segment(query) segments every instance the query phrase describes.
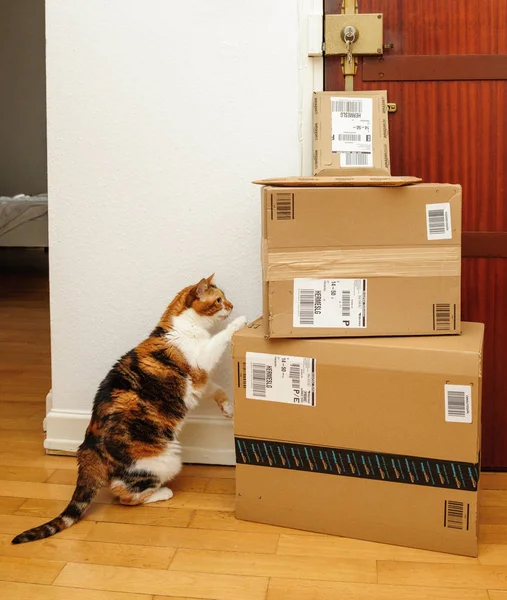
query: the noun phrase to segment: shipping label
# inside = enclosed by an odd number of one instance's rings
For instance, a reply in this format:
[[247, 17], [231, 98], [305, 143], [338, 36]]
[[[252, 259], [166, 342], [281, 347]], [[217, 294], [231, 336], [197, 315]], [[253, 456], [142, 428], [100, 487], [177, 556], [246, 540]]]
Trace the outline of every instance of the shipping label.
[[367, 279], [315, 279], [295, 278], [294, 283], [293, 327], [300, 327], [358, 329], [367, 328]]
[[310, 406], [316, 406], [316, 360], [312, 358], [298, 357], [246, 352], [246, 395], [247, 399], [253, 399]]
[[369, 98], [361, 98], [331, 97], [332, 153], [340, 153], [340, 167], [373, 167], [373, 100]]

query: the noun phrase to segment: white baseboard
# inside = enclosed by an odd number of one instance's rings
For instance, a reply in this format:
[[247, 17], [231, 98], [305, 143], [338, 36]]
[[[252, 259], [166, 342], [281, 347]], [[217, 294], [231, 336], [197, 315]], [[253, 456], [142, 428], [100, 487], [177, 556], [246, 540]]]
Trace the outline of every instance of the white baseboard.
[[[233, 426], [232, 422], [221, 417], [195, 417], [189, 416], [180, 435], [183, 452], [183, 462], [188, 463], [223, 465], [235, 465]], [[75, 453], [83, 440], [85, 432], [91, 416], [91, 412], [66, 411], [50, 408], [45, 420], [46, 438], [43, 446], [52, 454], [60, 453], [64, 454]]]

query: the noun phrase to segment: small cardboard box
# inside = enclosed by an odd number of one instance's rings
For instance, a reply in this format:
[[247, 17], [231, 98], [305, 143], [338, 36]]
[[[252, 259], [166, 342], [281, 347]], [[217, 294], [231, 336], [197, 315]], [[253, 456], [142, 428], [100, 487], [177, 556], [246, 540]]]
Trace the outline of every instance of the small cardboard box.
[[266, 340], [260, 320], [237, 333], [233, 339], [233, 367], [235, 375], [236, 516], [240, 519], [317, 532], [471, 556], [477, 556], [477, 491], [480, 465], [481, 395], [483, 324], [463, 323], [463, 335], [440, 337], [283, 340]]
[[387, 91], [367, 91], [363, 92], [324, 92], [314, 93], [313, 103], [314, 159], [314, 175], [390, 175], [390, 160], [387, 101]]
[[392, 336], [397, 335], [456, 334], [460, 332], [461, 226], [461, 186], [446, 184], [419, 184], [396, 187], [321, 187], [310, 184], [306, 187], [265, 186], [262, 191], [262, 256], [266, 336], [273, 338]]

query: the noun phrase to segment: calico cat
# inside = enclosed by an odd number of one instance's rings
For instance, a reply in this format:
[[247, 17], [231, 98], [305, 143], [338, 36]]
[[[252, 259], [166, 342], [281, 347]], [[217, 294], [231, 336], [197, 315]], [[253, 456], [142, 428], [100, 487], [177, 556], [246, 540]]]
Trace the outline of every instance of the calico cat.
[[228, 317], [233, 307], [221, 290], [214, 285], [212, 276], [182, 290], [169, 305], [157, 326], [148, 338], [122, 357], [113, 367], [100, 385], [94, 401], [92, 416], [83, 442], [78, 451], [78, 474], [76, 488], [69, 504], [61, 514], [50, 522], [22, 533], [12, 540], [13, 545], [49, 537], [75, 524], [82, 516], [101, 487], [107, 485], [123, 505], [135, 505], [167, 500], [174, 494], [165, 484], [174, 478], [181, 469], [180, 446], [177, 440], [178, 434], [189, 411], [196, 406], [201, 398], [214, 399], [226, 417], [232, 417], [232, 409], [224, 390], [210, 380], [210, 373], [218, 362], [235, 332], [246, 324], [245, 317], [239, 317], [214, 336], [209, 331], [218, 323]]

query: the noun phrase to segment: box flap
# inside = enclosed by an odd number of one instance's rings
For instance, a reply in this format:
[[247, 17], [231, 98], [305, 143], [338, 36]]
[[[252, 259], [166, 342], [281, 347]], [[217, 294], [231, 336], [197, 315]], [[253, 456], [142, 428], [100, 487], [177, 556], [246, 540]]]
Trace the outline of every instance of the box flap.
[[420, 183], [422, 179], [412, 176], [342, 176], [329, 177], [325, 176], [306, 176], [304, 177], [295, 177], [275, 178], [253, 181], [254, 184], [264, 185], [268, 185], [276, 187], [398, 187]]

